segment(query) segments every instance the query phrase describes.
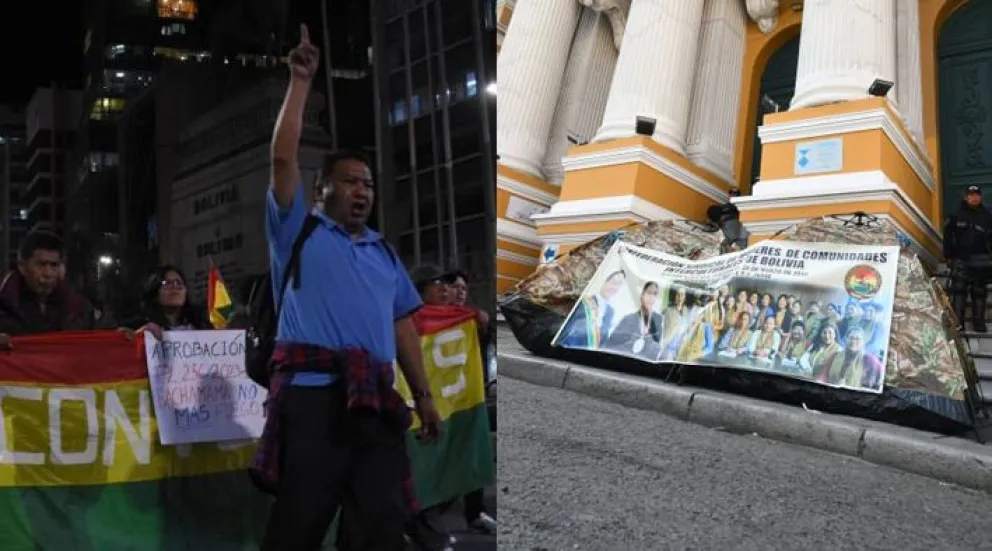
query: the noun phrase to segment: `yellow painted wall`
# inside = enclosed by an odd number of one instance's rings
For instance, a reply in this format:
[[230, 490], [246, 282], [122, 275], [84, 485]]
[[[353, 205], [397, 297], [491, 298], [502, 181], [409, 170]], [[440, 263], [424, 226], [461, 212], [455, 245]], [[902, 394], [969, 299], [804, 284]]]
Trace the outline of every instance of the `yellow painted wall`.
[[[936, 47], [941, 26], [953, 12], [971, 0], [919, 0], [923, 97], [923, 124], [925, 147], [938, 187], [931, 193], [880, 129], [845, 135], [844, 172], [881, 169], [894, 181], [900, 184], [911, 199], [930, 220], [939, 226], [941, 209]], [[666, 176], [639, 162], [569, 172], [560, 199], [574, 200], [633, 194], [684, 217], [702, 219], [711, 200], [680, 184], [676, 185]], [[782, 2], [778, 23], [769, 34], [762, 33], [753, 22], [748, 21], [735, 137], [734, 174], [737, 185], [745, 195], [750, 192], [751, 166], [761, 76], [768, 61], [777, 49], [800, 34], [802, 13], [791, 11], [789, 2]], [[571, 148], [569, 155], [608, 151], [642, 144], [722, 188], [727, 188], [717, 178], [647, 138], [637, 137]], [[763, 149], [762, 179], [792, 177], [794, 143], [767, 144]], [[881, 201], [846, 205], [845, 209], [888, 214], [901, 223], [918, 241], [929, 248], [934, 248], [920, 229], [893, 204]], [[836, 211], [837, 204], [797, 209], [777, 209], [771, 212], [745, 214], [745, 221], [812, 217]], [[557, 225], [541, 229], [540, 234], [606, 232], [625, 224], [617, 221]], [[557, 187], [500, 166], [498, 171], [542, 190], [557, 193]], [[811, 117], [808, 109], [797, 113], [787, 112], [766, 116], [766, 123]], [[819, 115], [871, 107], [843, 104], [816, 108]], [[500, 193], [498, 201], [499, 214], [505, 213], [508, 194]], [[512, 13], [508, 10], [497, 16], [508, 24]], [[503, 267], [518, 274], [515, 267], [503, 264], [501, 259], [499, 273], [504, 274]], [[567, 251], [573, 245], [563, 245], [558, 250]], [[896, 117], [900, 132], [906, 132]]]
[[526, 256], [532, 256], [536, 258], [540, 253], [540, 248], [530, 247], [513, 241], [509, 241], [501, 238], [497, 238], [497, 249], [504, 250], [509, 252]]
[[[861, 172], [881, 170], [894, 182], [902, 188], [910, 199], [933, 224], [938, 225], [940, 221], [939, 212], [935, 211], [930, 190], [882, 129], [842, 134], [844, 138], [843, 157], [843, 173]], [[766, 115], [765, 124], [777, 124], [871, 110], [884, 109], [888, 112], [897, 129], [908, 141], [912, 142], [900, 119], [883, 98], [871, 98], [863, 100]], [[766, 180], [793, 178], [796, 144], [805, 140], [795, 140], [767, 144], [763, 146], [762, 154], [761, 179]]]
[[[761, 76], [768, 61], [778, 48], [800, 34], [802, 12], [793, 12], [782, 2], [778, 25], [767, 35], [761, 32], [753, 22], [748, 23], [745, 41], [745, 56], [742, 77], [742, 92], [739, 102], [739, 117], [737, 123], [734, 171], [739, 187], [747, 195], [751, 174], [750, 166], [756, 129], [753, 124], [756, 119]], [[926, 151], [934, 171], [935, 181], [940, 182], [939, 134], [937, 54], [937, 41], [941, 27], [950, 15], [970, 0], [919, 0], [923, 110], [923, 128]], [[941, 195], [939, 191], [931, 197], [931, 206], [927, 211], [939, 215], [941, 211]]]

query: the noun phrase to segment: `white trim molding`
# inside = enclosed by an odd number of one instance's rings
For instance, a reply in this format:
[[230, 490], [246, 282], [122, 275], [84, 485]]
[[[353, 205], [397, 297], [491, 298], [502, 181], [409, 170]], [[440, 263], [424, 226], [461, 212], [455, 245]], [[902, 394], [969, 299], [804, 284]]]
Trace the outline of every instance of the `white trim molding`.
[[503, 249], [497, 249], [496, 254], [496, 258], [527, 266], [537, 267], [539, 263], [539, 259], [540, 251], [532, 257], [524, 255]]
[[540, 237], [539, 237], [535, 228], [516, 222], [508, 220], [499, 217], [496, 222], [496, 230], [497, 238], [520, 245], [540, 250], [544, 246]]
[[760, 238], [765, 239], [761, 236], [766, 236], [770, 237], [782, 230], [805, 222], [810, 219], [804, 218], [791, 218], [789, 219], [781, 219], [747, 222], [744, 224], [747, 230], [750, 234], [751, 238], [756, 239]]
[[[756, 185], [752, 196], [734, 198], [733, 202], [741, 212], [824, 205], [874, 201], [891, 201], [925, 233], [929, 242], [939, 248], [942, 242], [940, 233], [936, 227], [897, 185], [890, 181], [883, 171], [863, 172], [763, 181]], [[799, 221], [792, 219], [757, 224], [751, 223], [744, 224], [751, 233], [772, 233]], [[777, 229], [772, 229], [772, 224], [778, 224]]]
[[498, 173], [497, 178], [497, 188], [508, 192], [509, 193], [545, 206], [550, 206], [559, 200], [557, 196], [534, 187], [504, 175]]
[[568, 201], [562, 201], [555, 203], [547, 213], [535, 214], [532, 218], [539, 228], [556, 225], [577, 223], [611, 221], [619, 220], [623, 221], [640, 222], [678, 218], [678, 215], [657, 205], [635, 195], [626, 195], [609, 197]]
[[566, 172], [634, 163], [641, 163], [701, 194], [717, 203], [724, 203], [727, 199], [729, 193], [686, 168], [642, 145], [637, 145], [623, 148], [579, 154], [563, 158], [562, 164]]
[[929, 190], [933, 191], [937, 188], [932, 166], [924, 148], [906, 133], [886, 108], [877, 108], [871, 110], [840, 114], [766, 125], [758, 127], [758, 135], [763, 144], [776, 143], [846, 134], [863, 131], [881, 129]]
[[565, 233], [553, 234], [543, 234], [542, 239], [548, 245], [555, 245], [560, 247], [562, 245], [582, 245], [599, 238], [611, 232], [608, 231], [598, 231], [596, 232], [591, 232], [564, 234]]

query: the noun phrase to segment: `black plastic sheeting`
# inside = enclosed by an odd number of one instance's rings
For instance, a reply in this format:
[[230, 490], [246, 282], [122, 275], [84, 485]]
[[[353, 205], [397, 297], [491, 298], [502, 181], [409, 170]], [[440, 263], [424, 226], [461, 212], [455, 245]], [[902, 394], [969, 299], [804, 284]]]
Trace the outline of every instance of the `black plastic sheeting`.
[[683, 367], [678, 375], [679, 383], [725, 391], [760, 399], [798, 406], [804, 405], [813, 410], [880, 421], [948, 435], [957, 435], [974, 430], [974, 423], [965, 402], [918, 391], [887, 387], [879, 395], [834, 388], [782, 376], [723, 367], [717, 368], [675, 364], [653, 364], [623, 356], [551, 346], [551, 341], [566, 318], [519, 295], [502, 299], [500, 308], [515, 337], [527, 350], [536, 355], [604, 369], [662, 379], [668, 377], [674, 368]]

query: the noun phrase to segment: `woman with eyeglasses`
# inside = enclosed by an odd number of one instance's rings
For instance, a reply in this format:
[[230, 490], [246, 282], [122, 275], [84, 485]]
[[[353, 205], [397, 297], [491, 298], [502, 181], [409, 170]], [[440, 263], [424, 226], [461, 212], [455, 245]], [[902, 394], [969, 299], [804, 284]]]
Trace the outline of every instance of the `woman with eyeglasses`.
[[162, 330], [199, 330], [212, 328], [203, 310], [191, 304], [187, 286], [187, 280], [180, 269], [171, 265], [164, 265], [155, 270], [149, 277], [145, 285], [142, 297], [143, 312], [141, 316], [126, 323], [119, 329], [132, 339], [136, 332], [147, 331], [158, 339], [162, 339]]

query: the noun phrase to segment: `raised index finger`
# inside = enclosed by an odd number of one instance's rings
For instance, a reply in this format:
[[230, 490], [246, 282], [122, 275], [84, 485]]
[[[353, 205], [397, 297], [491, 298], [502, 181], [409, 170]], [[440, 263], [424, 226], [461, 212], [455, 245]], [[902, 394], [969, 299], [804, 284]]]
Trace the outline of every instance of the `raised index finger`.
[[300, 24], [301, 39], [300, 37], [301, 43], [310, 44], [308, 28], [306, 24]]

